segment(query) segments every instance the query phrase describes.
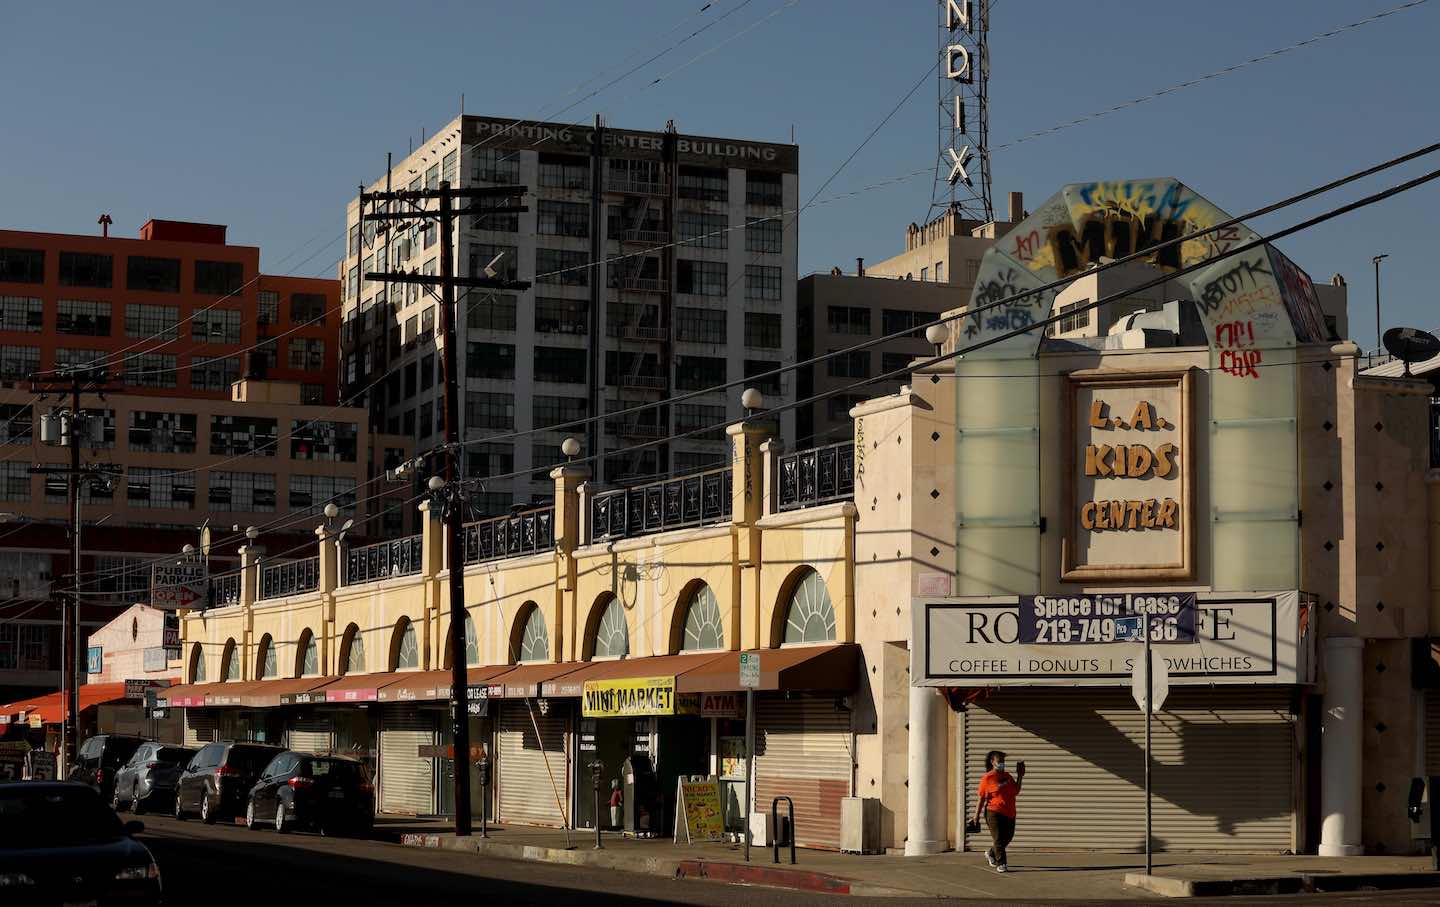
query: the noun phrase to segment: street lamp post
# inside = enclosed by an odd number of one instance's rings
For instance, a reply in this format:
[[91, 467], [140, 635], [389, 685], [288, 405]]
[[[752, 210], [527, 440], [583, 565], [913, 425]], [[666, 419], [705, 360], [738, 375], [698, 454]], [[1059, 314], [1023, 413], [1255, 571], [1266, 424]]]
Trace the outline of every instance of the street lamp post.
[[1376, 254], [1372, 259], [1375, 271], [1375, 295], [1376, 317], [1376, 347], [1377, 353], [1383, 348], [1383, 342], [1381, 324], [1380, 264], [1382, 260], [1389, 257], [1388, 253]]

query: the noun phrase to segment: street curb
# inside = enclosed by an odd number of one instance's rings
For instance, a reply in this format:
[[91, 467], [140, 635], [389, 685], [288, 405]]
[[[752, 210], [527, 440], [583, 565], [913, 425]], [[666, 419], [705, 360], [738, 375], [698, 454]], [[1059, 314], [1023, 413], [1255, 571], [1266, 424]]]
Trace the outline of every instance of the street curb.
[[692, 859], [635, 856], [588, 849], [569, 850], [532, 845], [509, 844], [476, 837], [459, 838], [449, 835], [422, 833], [406, 833], [399, 836], [400, 845], [472, 853], [501, 858], [620, 870], [678, 879], [698, 879], [733, 884], [747, 884], [801, 891], [842, 895], [930, 897], [928, 893], [861, 883], [829, 874], [789, 868]]
[[1186, 879], [1129, 872], [1124, 879], [1125, 885], [1168, 898], [1242, 896], [1261, 896], [1306, 893], [1327, 893], [1369, 890], [1384, 890], [1440, 887], [1440, 872], [1416, 872], [1376, 874], [1319, 874], [1303, 873], [1280, 876], [1224, 879]]

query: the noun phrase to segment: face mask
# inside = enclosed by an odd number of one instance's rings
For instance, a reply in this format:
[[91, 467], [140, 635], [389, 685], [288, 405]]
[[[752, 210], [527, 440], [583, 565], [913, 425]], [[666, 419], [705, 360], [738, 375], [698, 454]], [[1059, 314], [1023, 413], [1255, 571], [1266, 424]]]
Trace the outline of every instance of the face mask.
[[1004, 761], [997, 761], [994, 765], [994, 770], [1000, 772], [1005, 772], [1005, 765]]

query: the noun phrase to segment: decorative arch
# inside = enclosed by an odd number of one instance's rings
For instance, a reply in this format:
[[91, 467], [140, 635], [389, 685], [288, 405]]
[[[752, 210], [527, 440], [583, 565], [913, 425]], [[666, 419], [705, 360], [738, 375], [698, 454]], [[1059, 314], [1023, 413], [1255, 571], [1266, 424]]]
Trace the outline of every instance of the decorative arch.
[[417, 669], [420, 665], [418, 640], [413, 621], [403, 615], [397, 622], [392, 632], [388, 663], [390, 671]]
[[835, 609], [824, 580], [814, 568], [807, 565], [796, 568], [782, 586], [782, 591], [774, 612], [771, 640], [771, 646], [810, 644], [836, 641], [837, 635], [837, 621]]
[[359, 630], [358, 625], [351, 623], [346, 628], [342, 636], [337, 667], [340, 674], [365, 673], [367, 669], [365, 656], [364, 639]]
[[319, 660], [318, 642], [314, 634], [310, 629], [306, 628], [302, 632], [297, 642], [297, 649], [294, 670], [294, 676], [298, 678], [318, 675], [322, 673]]
[[630, 638], [625, 606], [613, 593], [607, 592], [599, 596], [591, 607], [583, 639], [582, 660], [624, 658], [630, 656]]
[[511, 629], [509, 655], [512, 663], [541, 662], [550, 660], [550, 649], [548, 631], [543, 612], [535, 602], [527, 601], [517, 612], [516, 617]]
[[260, 680], [278, 678], [278, 666], [275, 648], [272, 636], [268, 633], [263, 635], [257, 647], [254, 677]]
[[202, 643], [196, 641], [192, 647], [187, 673], [190, 683], [203, 683], [206, 679], [205, 660]]
[[236, 644], [234, 638], [229, 638], [226, 642], [222, 651], [221, 668], [221, 681], [234, 681], [241, 679], [241, 673], [238, 654], [236, 650]]
[[712, 587], [703, 581], [697, 580], [687, 585], [682, 591], [672, 623], [670, 652], [723, 650], [726, 646], [724, 628], [723, 611]]
[[[478, 636], [472, 614], [467, 610], [464, 617], [466, 667], [472, 667], [480, 664]], [[453, 626], [448, 628], [442, 656], [443, 669], [449, 670], [453, 663], [452, 651], [453, 639]]]

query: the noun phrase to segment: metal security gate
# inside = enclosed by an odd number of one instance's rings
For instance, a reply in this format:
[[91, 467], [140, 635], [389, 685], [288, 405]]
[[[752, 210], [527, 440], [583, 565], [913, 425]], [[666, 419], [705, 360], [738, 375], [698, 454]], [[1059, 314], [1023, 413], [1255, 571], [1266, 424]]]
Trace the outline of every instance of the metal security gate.
[[317, 754], [331, 752], [333, 748], [331, 726], [329, 721], [321, 719], [309, 719], [293, 721], [287, 733], [287, 746], [290, 750]]
[[184, 743], [188, 746], [200, 746], [217, 740], [217, 723], [214, 715], [205, 713], [195, 708], [185, 708]]
[[762, 699], [756, 705], [756, 745], [755, 812], [768, 815], [773, 797], [786, 795], [794, 800], [796, 841], [803, 846], [839, 849], [841, 800], [850, 795], [854, 762], [850, 712], [837, 709], [834, 698]]
[[434, 757], [420, 755], [420, 747], [435, 745], [436, 734], [435, 723], [429, 714], [419, 712], [411, 704], [385, 706], [382, 711], [379, 750], [380, 780], [380, 812], [422, 815], [434, 813]]
[[[554, 711], [544, 716], [534, 705], [534, 723], [524, 701], [504, 704], [500, 716], [498, 765], [499, 817], [501, 821], [563, 827], [565, 818], [556, 802], [557, 788], [561, 804], [569, 802], [568, 780], [570, 773], [567, 757], [567, 717]], [[540, 740], [535, 735], [535, 724], [540, 730]]]
[[1440, 689], [1431, 689], [1424, 692], [1425, 717], [1424, 738], [1424, 772], [1427, 777], [1440, 775]]
[[[1128, 690], [1108, 688], [1002, 689], [966, 708], [961, 727], [966, 817], [976, 810], [975, 794], [988, 749], [1007, 751], [1007, 768], [1012, 774], [1022, 758], [1029, 769], [1019, 798], [1016, 849], [1139, 852], [1144, 850], [1144, 720]], [[1288, 689], [1181, 688], [1171, 688], [1162, 713], [1152, 719], [1154, 833], [1157, 850], [1279, 853], [1293, 851], [1296, 763], [1295, 726]], [[967, 840], [967, 850], [983, 850], [989, 843], [984, 832]]]

